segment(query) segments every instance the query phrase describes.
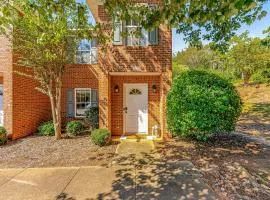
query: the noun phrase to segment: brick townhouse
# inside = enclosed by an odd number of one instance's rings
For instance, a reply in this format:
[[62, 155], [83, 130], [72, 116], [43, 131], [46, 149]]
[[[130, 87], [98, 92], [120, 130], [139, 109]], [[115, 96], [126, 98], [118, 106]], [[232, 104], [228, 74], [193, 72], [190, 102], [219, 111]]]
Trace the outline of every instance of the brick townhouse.
[[[166, 95], [171, 86], [172, 68], [172, 39], [171, 30], [162, 25], [149, 32], [145, 31], [140, 39], [135, 36], [122, 37], [122, 31], [130, 31], [140, 25], [133, 21], [125, 22], [113, 21], [111, 17], [106, 15], [104, 8], [100, 0], [87, 0], [88, 3], [95, 20], [110, 25], [115, 22], [115, 28], [110, 28], [113, 35], [113, 40], [105, 52], [93, 41], [82, 40], [78, 48], [77, 57], [74, 64], [67, 66], [63, 78], [62, 101], [62, 110], [63, 126], [69, 119], [82, 119], [87, 106], [99, 106], [99, 124], [101, 128], [106, 128], [111, 131], [113, 136], [134, 135], [151, 135], [154, 127], [158, 127], [158, 136], [162, 138], [166, 133], [166, 112], [165, 107]], [[0, 36], [0, 121], [8, 131], [9, 135], [13, 140], [36, 132], [37, 126], [42, 122], [51, 119], [50, 106], [48, 97], [39, 92], [35, 88], [39, 84], [33, 80], [13, 72], [27, 69], [14, 65], [12, 51], [9, 50], [7, 40]], [[160, 0], [138, 0], [138, 3], [146, 3], [159, 5]]]

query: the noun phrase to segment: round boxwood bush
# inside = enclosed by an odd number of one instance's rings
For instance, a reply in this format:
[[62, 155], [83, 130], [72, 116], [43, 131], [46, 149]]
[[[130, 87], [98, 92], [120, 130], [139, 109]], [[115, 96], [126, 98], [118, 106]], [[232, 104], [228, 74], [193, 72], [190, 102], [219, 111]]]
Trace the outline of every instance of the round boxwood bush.
[[98, 128], [99, 126], [99, 108], [97, 107], [89, 107], [85, 112], [85, 119], [86, 123], [90, 125], [90, 126], [93, 130]]
[[7, 139], [7, 133], [6, 129], [2, 126], [0, 126], [0, 145], [2, 145], [6, 143]]
[[213, 133], [224, 132], [224, 131], [228, 132], [234, 130], [237, 120], [241, 114], [242, 106], [241, 98], [233, 85], [226, 80], [214, 74], [208, 73], [204, 71], [191, 70], [183, 73], [181, 75], [174, 79], [172, 88], [167, 97], [167, 118], [168, 128], [174, 136], [191, 137], [205, 142]]
[[102, 146], [106, 145], [106, 143], [107, 145], [110, 139], [110, 132], [108, 130], [104, 129], [94, 129], [96, 130], [92, 131], [91, 136], [90, 136], [92, 141], [95, 145]]
[[40, 135], [47, 136], [54, 136], [55, 134], [54, 125], [52, 121], [48, 121], [43, 123], [38, 127], [38, 131]]
[[83, 126], [82, 122], [78, 121], [71, 121], [67, 123], [66, 127], [66, 131], [69, 136], [75, 136], [80, 134], [84, 129], [84, 124]]

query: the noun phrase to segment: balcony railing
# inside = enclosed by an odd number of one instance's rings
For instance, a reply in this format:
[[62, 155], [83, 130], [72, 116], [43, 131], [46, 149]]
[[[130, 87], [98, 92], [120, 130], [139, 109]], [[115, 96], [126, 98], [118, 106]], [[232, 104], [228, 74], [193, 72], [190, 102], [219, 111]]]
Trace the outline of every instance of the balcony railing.
[[97, 64], [97, 48], [93, 48], [89, 50], [77, 50], [76, 61], [77, 64]]

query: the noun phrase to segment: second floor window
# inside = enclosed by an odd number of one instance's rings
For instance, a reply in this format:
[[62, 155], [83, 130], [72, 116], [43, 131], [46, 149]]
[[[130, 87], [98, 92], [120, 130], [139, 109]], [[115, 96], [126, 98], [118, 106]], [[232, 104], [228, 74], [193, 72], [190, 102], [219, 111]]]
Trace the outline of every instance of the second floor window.
[[[121, 21], [116, 18], [115, 16], [114, 21], [114, 34], [113, 41], [114, 45], [118, 45], [137, 46], [141, 46], [156, 45], [158, 44], [159, 36], [159, 28], [157, 27], [152, 30], [147, 30], [143, 29], [141, 25], [135, 20]], [[149, 5], [149, 8], [154, 8], [157, 6], [153, 5]], [[126, 35], [123, 38], [122, 35]]]
[[93, 64], [97, 63], [97, 44], [96, 40], [88, 40], [84, 39], [80, 41], [79, 46], [76, 52], [76, 63], [79, 64]]
[[[138, 46], [158, 45], [158, 28], [154, 28], [154, 30], [150, 31], [148, 31], [142, 28], [139, 23], [134, 20], [130, 20], [124, 23], [122, 22], [115, 22], [114, 25], [114, 44], [117, 45]], [[122, 35], [125, 31], [127, 37], [122, 37]]]
[[[125, 29], [126, 27], [127, 35], [126, 42], [127, 46], [146, 46], [148, 42], [148, 31], [147, 31], [143, 29], [142, 28], [139, 23], [134, 20], [129, 20], [131, 21], [127, 21], [126, 24]], [[139, 34], [138, 31], [138, 30], [140, 30]]]

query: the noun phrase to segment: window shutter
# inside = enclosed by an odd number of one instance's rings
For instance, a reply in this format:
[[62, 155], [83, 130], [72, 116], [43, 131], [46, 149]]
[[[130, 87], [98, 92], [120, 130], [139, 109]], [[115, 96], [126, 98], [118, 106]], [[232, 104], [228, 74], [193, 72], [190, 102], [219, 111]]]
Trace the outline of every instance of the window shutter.
[[[152, 45], [156, 45], [160, 42], [158, 41], [159, 39], [159, 29], [160, 28], [156, 27], [151, 31], [149, 31], [149, 44]], [[158, 5], [156, 4], [152, 4], [152, 3], [148, 5], [149, 8], [154, 10], [158, 8]]]
[[91, 106], [94, 107], [98, 107], [98, 93], [96, 89], [91, 89]]
[[91, 42], [91, 48], [97, 48], [97, 39], [92, 39]]
[[158, 28], [154, 28], [153, 30], [149, 32], [149, 44], [152, 45], [157, 45], [158, 44], [158, 40], [159, 34], [158, 35], [159, 30], [158, 32], [159, 29]]
[[74, 37], [70, 36], [69, 38], [68, 36], [67, 43], [67, 55], [68, 63], [70, 64], [74, 64], [75, 62], [76, 52], [77, 48], [76, 47], [77, 45]]
[[74, 89], [68, 89], [67, 92], [67, 117], [73, 117], [75, 116], [74, 111], [75, 111], [74, 102]]
[[123, 44], [122, 37], [122, 28], [123, 26], [121, 21], [119, 21], [115, 20], [114, 23], [114, 44], [117, 45], [121, 45]]

